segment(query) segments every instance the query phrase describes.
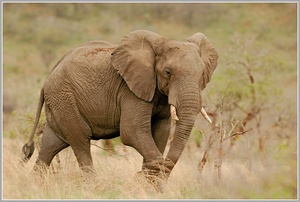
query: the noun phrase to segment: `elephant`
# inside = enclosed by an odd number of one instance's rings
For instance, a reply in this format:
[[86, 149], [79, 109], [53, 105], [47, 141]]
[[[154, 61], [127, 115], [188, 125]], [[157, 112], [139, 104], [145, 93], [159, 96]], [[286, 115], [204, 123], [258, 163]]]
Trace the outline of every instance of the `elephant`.
[[[123, 144], [135, 148], [143, 157], [142, 167], [140, 172], [148, 176], [158, 177], [167, 180], [182, 153], [195, 122], [197, 116], [200, 112], [209, 120], [202, 105], [201, 92], [210, 80], [213, 72], [217, 66], [218, 55], [215, 48], [205, 35], [199, 32], [183, 41], [172, 40], [148, 30], [136, 30], [125, 36], [118, 45], [102, 41], [94, 41], [88, 42], [68, 52], [59, 60], [45, 80], [41, 92], [35, 122], [29, 140], [23, 147], [23, 160], [28, 162], [34, 150], [34, 143], [33, 139], [40, 117], [41, 112], [45, 103], [46, 125], [42, 136], [40, 151], [33, 169], [43, 166], [49, 166], [54, 156], [70, 145], [83, 172], [95, 173], [90, 148], [90, 141], [94, 140], [115, 138], [119, 136]], [[173, 141], [166, 156], [163, 155], [170, 133], [170, 125], [173, 120], [175, 124], [175, 130], [173, 136]]]

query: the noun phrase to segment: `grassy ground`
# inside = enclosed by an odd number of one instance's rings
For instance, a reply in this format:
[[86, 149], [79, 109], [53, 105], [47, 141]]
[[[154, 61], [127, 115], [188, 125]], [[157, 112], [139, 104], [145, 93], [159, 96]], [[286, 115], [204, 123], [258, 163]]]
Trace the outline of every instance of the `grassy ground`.
[[[18, 144], [14, 141], [8, 141], [5, 138], [4, 143], [5, 144], [3, 157], [3, 198], [8, 199], [279, 199], [290, 199], [295, 198], [297, 190], [295, 186], [297, 181], [296, 164], [296, 155], [292, 149], [273, 152], [265, 155], [258, 155], [249, 148], [245, 147], [245, 143], [250, 144], [251, 140], [243, 140], [232, 153], [223, 159], [222, 174], [222, 179], [217, 183], [215, 180], [214, 166], [213, 161], [207, 163], [201, 175], [199, 173], [197, 166], [202, 153], [200, 148], [192, 147], [186, 149], [182, 157], [176, 166], [165, 187], [165, 193], [156, 193], [151, 186], [140, 183], [134, 179], [134, 174], [140, 170], [142, 158], [135, 150], [128, 148], [126, 153], [118, 145], [117, 150], [120, 156], [109, 155], [96, 147], [92, 147], [94, 164], [100, 179], [92, 180], [81, 175], [75, 158], [70, 148], [65, 150], [60, 154], [60, 164], [54, 159], [52, 168], [56, 173], [47, 173], [43, 179], [37, 178], [30, 174], [34, 161], [33, 159], [25, 165], [20, 163], [18, 152], [13, 153], [11, 148], [17, 148], [22, 142]], [[36, 159], [36, 152], [32, 158]]]
[[[163, 199], [297, 199], [297, 79], [297, 9], [295, 4], [4, 4], [3, 39], [3, 141], [2, 181], [4, 199]], [[195, 124], [202, 132], [202, 136], [196, 129], [192, 134], [182, 156], [166, 184], [165, 193], [157, 193], [150, 187], [138, 182], [134, 179], [135, 173], [140, 171], [142, 158], [135, 150], [127, 147], [127, 154], [118, 140], [114, 141], [118, 155], [111, 155], [92, 145], [93, 158], [99, 179], [93, 181], [81, 176], [77, 163], [71, 149], [64, 150], [60, 155], [60, 165], [55, 158], [53, 164], [54, 173], [48, 173], [44, 179], [33, 178], [30, 173], [38, 152], [37, 150], [30, 161], [24, 165], [20, 163], [21, 148], [26, 141], [31, 129], [41, 87], [50, 69], [65, 52], [85, 42], [97, 39], [118, 43], [125, 34], [137, 29], [148, 29], [170, 38], [182, 40], [199, 31], [205, 33], [218, 50], [220, 57], [218, 67], [210, 83], [203, 92], [203, 101], [208, 111], [217, 111], [219, 116], [217, 121], [221, 124], [224, 135], [228, 135], [234, 123], [242, 121], [251, 110], [259, 108], [259, 112], [245, 127], [252, 130], [239, 137], [233, 147], [229, 147], [225, 140], [221, 158], [219, 154], [218, 137], [214, 137], [210, 126], [200, 117]], [[198, 164], [206, 150], [210, 153], [202, 173], [198, 169]], [[221, 179], [216, 181], [217, 175], [215, 165], [221, 160]], [[249, 83], [249, 70], [254, 79], [254, 83]], [[209, 142], [213, 138], [213, 146], [209, 148]], [[101, 140], [95, 144], [102, 145]]]

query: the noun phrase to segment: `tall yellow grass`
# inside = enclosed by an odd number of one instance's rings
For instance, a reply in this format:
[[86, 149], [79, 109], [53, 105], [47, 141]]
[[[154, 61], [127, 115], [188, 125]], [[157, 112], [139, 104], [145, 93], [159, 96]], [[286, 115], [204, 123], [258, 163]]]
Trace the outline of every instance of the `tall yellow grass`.
[[165, 185], [165, 189], [163, 193], [158, 193], [148, 184], [135, 180], [135, 173], [139, 171], [141, 167], [142, 157], [133, 149], [128, 147], [125, 154], [121, 146], [116, 147], [118, 155], [111, 155], [95, 146], [92, 146], [92, 152], [94, 163], [98, 176], [97, 178], [89, 178], [82, 173], [79, 169], [75, 156], [70, 148], [64, 150], [59, 154], [60, 164], [55, 157], [48, 172], [43, 177], [39, 177], [31, 173], [32, 168], [37, 157], [38, 151], [35, 152], [30, 161], [26, 164], [22, 164], [20, 160], [19, 150], [22, 144], [21, 141], [4, 138], [3, 159], [3, 199], [245, 199], [249, 198], [256, 199], [268, 199], [297, 198], [297, 181], [296, 154], [291, 150], [283, 152], [282, 155], [274, 156], [269, 153], [262, 156], [258, 155], [250, 148], [245, 145], [251, 144], [251, 140], [247, 138], [239, 142], [229, 156], [224, 157], [222, 168], [222, 178], [218, 183], [215, 179], [214, 164], [214, 157], [210, 158], [201, 175], [196, 167], [202, 155], [202, 149], [197, 147], [190, 142]]

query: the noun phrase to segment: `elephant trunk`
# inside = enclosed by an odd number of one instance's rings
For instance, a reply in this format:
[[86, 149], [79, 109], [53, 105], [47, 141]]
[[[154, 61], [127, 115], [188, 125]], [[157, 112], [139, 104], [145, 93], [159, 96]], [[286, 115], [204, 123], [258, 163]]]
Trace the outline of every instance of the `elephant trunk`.
[[[171, 110], [175, 110], [174, 107], [176, 108], [177, 115], [179, 120], [176, 121], [176, 127], [171, 146], [169, 151], [167, 155], [167, 159], [173, 160], [174, 165], [176, 164], [185, 146], [192, 129], [197, 116], [200, 110], [201, 106], [201, 99], [199, 87], [198, 82], [194, 82], [191, 80], [184, 82], [178, 82], [179, 87], [173, 89], [181, 89], [177, 91], [170, 91], [169, 98], [169, 103], [172, 105]], [[168, 168], [171, 169], [173, 168]]]

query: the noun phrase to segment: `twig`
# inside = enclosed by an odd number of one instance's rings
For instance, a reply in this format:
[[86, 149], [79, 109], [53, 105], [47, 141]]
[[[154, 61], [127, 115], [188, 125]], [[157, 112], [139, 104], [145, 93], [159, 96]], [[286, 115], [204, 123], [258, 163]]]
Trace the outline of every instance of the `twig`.
[[201, 174], [202, 172], [204, 167], [207, 161], [208, 155], [208, 150], [205, 150], [205, 151], [201, 160], [198, 165], [198, 169]]
[[[227, 134], [232, 134], [232, 133], [237, 125], [238, 123], [238, 121], [235, 121], [237, 122], [233, 124], [232, 122], [231, 125], [231, 129], [229, 133]], [[223, 140], [227, 138], [228, 137], [224, 138]]]
[[223, 139], [223, 141], [227, 139], [231, 138], [235, 136], [242, 135], [252, 130], [253, 128], [250, 129], [245, 131], [240, 132], [236, 132], [229, 136]]

